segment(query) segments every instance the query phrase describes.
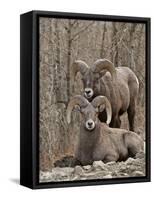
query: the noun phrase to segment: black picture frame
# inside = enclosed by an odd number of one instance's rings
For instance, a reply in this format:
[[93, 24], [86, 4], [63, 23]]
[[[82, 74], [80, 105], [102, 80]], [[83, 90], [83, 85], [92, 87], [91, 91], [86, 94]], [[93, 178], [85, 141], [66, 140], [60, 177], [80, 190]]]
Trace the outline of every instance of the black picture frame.
[[[150, 130], [150, 73], [150, 62], [151, 58], [150, 53], [150, 46], [151, 42], [150, 37], [150, 18], [134, 17], [120, 16], [100, 15], [90, 14], [68, 13], [60, 12], [38, 11], [32, 11], [21, 15], [20, 18], [20, 184], [34, 189], [43, 188], [70, 187], [74, 186], [97, 185], [125, 183], [148, 182], [150, 181], [151, 173], [150, 161], [151, 159], [150, 145], [151, 141]], [[144, 23], [146, 26], [146, 106], [146, 136], [147, 140], [146, 151], [146, 177], [138, 177], [122, 178], [99, 180], [73, 181], [65, 182], [39, 183], [39, 144], [38, 146], [39, 140], [38, 134], [39, 130], [39, 121], [38, 117], [39, 107], [39, 69], [38, 71], [39, 63], [39, 22], [38, 24], [39, 17], [51, 17], [58, 18], [75, 19], [112, 21], [138, 23]]]

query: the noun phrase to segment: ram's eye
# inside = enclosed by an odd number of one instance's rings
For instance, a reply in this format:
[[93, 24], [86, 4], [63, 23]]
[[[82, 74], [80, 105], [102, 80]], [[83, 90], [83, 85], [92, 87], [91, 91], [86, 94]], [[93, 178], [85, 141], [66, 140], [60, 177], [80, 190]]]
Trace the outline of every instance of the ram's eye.
[[84, 108], [80, 108], [80, 112], [83, 113], [84, 112]]
[[81, 78], [81, 79], [84, 83], [84, 78], [82, 77]]
[[100, 77], [99, 73], [96, 73], [95, 76], [95, 80], [98, 80]]

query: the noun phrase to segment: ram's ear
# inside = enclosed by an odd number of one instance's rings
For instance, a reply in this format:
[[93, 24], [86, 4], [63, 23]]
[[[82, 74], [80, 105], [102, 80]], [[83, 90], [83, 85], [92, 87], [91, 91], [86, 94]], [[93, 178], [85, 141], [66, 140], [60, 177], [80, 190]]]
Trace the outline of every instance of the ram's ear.
[[103, 112], [105, 108], [105, 105], [103, 104], [98, 107], [98, 112]]
[[76, 112], [80, 112], [81, 111], [81, 107], [79, 105], [75, 105], [74, 108], [75, 113]]
[[104, 111], [105, 107], [104, 103], [103, 105], [101, 105], [96, 108], [95, 109], [96, 112], [99, 113]]
[[101, 71], [100, 71], [99, 75], [100, 73], [100, 77], [102, 77], [106, 74], [107, 70], [103, 70]]

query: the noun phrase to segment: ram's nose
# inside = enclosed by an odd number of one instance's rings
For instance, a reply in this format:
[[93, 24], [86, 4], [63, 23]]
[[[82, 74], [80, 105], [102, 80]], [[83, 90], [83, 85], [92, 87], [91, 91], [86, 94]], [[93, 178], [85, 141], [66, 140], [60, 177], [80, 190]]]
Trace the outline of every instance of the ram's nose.
[[90, 88], [85, 88], [85, 97], [87, 98], [91, 98], [93, 95], [93, 90]]
[[89, 90], [87, 91], [85, 91], [87, 95], [91, 93], [91, 91]]
[[92, 122], [88, 122], [88, 126], [92, 126], [93, 123]]
[[93, 120], [91, 119], [89, 119], [86, 123], [86, 129], [91, 130], [93, 130], [95, 128], [95, 124]]

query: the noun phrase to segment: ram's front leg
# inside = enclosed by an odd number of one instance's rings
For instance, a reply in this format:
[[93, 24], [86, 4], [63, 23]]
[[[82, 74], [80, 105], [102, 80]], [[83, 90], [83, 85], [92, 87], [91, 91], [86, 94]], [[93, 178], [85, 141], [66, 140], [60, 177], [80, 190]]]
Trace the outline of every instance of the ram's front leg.
[[121, 125], [121, 121], [119, 116], [114, 116], [114, 118], [113, 116], [110, 124], [110, 127], [115, 128], [120, 128]]
[[119, 155], [115, 153], [116, 154], [110, 154], [106, 155], [103, 161], [105, 163], [113, 161], [117, 161], [119, 159]]
[[130, 105], [127, 111], [128, 115], [129, 125], [129, 129], [130, 131], [134, 131], [134, 127], [135, 115], [135, 100], [133, 100]]

